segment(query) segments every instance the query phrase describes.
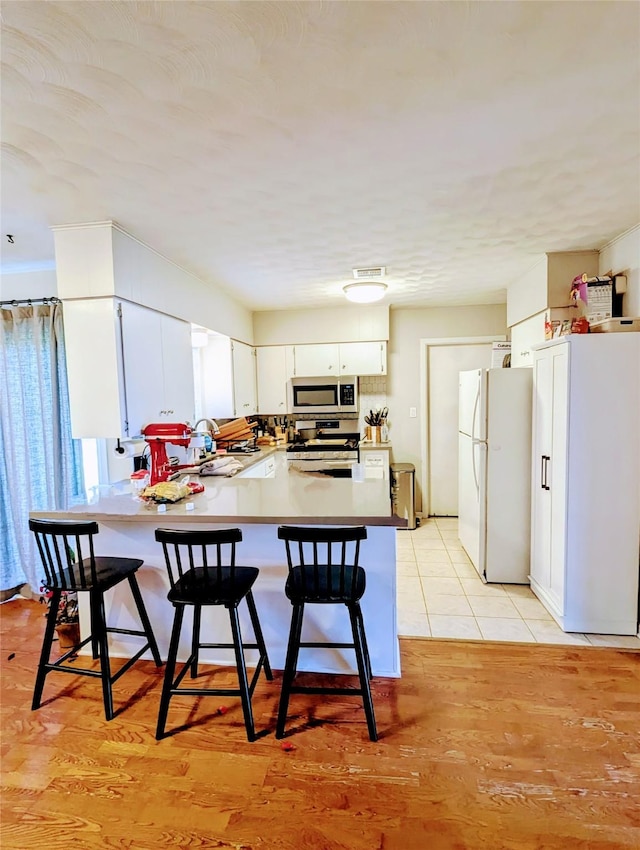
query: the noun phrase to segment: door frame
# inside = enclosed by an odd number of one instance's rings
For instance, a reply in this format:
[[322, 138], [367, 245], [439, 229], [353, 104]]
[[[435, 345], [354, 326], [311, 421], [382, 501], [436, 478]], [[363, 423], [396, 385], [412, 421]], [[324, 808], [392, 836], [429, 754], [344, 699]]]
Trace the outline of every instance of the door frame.
[[421, 429], [421, 473], [420, 480], [422, 495], [422, 517], [431, 516], [431, 495], [429, 467], [430, 453], [429, 439], [430, 421], [428, 381], [429, 377], [429, 353], [430, 347], [473, 344], [482, 344], [506, 341], [506, 334], [497, 334], [489, 336], [474, 336], [456, 337], [424, 338], [420, 339], [420, 412], [424, 425]]

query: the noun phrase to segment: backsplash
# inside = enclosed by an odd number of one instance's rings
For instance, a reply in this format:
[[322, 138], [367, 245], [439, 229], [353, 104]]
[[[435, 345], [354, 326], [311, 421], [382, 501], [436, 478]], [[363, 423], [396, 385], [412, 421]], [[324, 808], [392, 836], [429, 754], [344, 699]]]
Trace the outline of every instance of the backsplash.
[[359, 406], [360, 412], [359, 417], [361, 433], [364, 433], [365, 426], [364, 417], [370, 410], [374, 410], [378, 407], [383, 408], [387, 405], [387, 399], [386, 376], [369, 376], [359, 378]]

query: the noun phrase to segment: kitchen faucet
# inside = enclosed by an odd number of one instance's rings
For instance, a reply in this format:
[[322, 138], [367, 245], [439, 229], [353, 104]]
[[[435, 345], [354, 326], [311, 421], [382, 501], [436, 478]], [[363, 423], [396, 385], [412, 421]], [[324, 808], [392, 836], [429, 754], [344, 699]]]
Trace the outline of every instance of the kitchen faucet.
[[207, 423], [208, 429], [211, 433], [214, 436], [220, 432], [220, 428], [214, 420], [207, 418], [200, 418], [196, 423], [193, 429], [194, 431], [198, 431], [198, 425], [203, 422]]

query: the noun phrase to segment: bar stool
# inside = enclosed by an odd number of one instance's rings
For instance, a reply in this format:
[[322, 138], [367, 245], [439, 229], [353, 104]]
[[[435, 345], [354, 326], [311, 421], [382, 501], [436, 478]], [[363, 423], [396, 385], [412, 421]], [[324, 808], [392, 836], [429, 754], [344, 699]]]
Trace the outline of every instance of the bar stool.
[[[98, 523], [91, 521], [57, 521], [29, 519], [29, 528], [34, 534], [45, 573], [43, 585], [52, 593], [33, 697], [32, 711], [40, 707], [46, 675], [54, 670], [101, 679], [106, 720], [114, 718], [112, 686], [149, 648], [157, 667], [163, 665], [136, 578], [136, 572], [144, 562], [138, 559], [104, 556], [95, 557], [93, 539], [99, 531]], [[50, 658], [59, 603], [65, 590], [89, 594], [91, 634], [53, 663]], [[107, 627], [105, 612], [104, 593], [126, 579], [129, 584], [142, 626], [142, 630]], [[111, 632], [147, 638], [144, 644], [115, 674], [111, 674], [108, 641], [108, 636]], [[91, 641], [93, 660], [100, 660], [100, 669], [96, 670], [64, 665], [66, 660]]]
[[[162, 544], [171, 587], [168, 598], [175, 608], [175, 612], [157, 724], [156, 737], [159, 741], [164, 735], [170, 700], [174, 695], [204, 696], [219, 695], [240, 696], [248, 741], [256, 739], [251, 700], [262, 667], [267, 681], [273, 678], [252, 591], [260, 570], [254, 567], [236, 566], [236, 544], [242, 540], [242, 531], [236, 528], [217, 530], [184, 530], [156, 529], [155, 539]], [[234, 648], [239, 687], [235, 689], [179, 687], [188, 669], [193, 680], [197, 675], [200, 648]], [[202, 607], [224, 606], [229, 613], [233, 643], [203, 643], [200, 639], [201, 615]], [[191, 654], [174, 679], [182, 623], [186, 606], [193, 607], [193, 620]], [[246, 598], [256, 642], [247, 643], [242, 640], [238, 611], [239, 603]], [[259, 649], [259, 659], [250, 684], [247, 675], [244, 649]]]
[[[372, 674], [360, 602], [366, 587], [366, 572], [359, 564], [360, 541], [367, 538], [366, 527], [319, 528], [280, 526], [277, 534], [285, 543], [289, 572], [284, 591], [293, 607], [291, 624], [277, 721], [276, 738], [282, 738], [285, 733], [285, 726], [290, 695], [300, 693], [362, 696], [370, 740], [376, 741], [378, 737], [370, 686]], [[299, 649], [305, 647], [338, 648], [351, 648], [355, 650], [360, 688], [294, 686]], [[348, 610], [353, 638], [353, 643], [321, 642], [301, 642], [304, 609], [307, 604], [344, 604]]]

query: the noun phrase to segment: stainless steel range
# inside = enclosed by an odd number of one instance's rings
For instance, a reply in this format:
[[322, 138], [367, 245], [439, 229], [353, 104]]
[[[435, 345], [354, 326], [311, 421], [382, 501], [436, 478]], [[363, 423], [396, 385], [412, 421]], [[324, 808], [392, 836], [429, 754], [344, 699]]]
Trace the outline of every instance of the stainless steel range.
[[359, 447], [360, 436], [357, 430], [357, 420], [328, 419], [313, 421], [296, 421], [296, 431], [312, 433], [316, 436], [291, 444], [287, 449], [288, 467], [302, 471], [320, 473], [335, 477], [352, 477], [352, 468], [359, 460]]

